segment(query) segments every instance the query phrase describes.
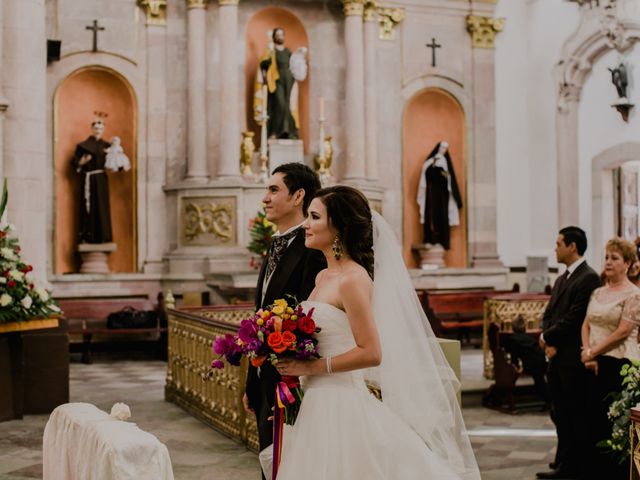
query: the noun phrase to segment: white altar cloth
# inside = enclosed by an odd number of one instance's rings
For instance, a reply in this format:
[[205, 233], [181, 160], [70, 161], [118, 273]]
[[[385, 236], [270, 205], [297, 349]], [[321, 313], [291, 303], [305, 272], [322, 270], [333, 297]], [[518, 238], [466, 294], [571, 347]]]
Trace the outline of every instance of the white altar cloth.
[[43, 480], [174, 480], [171, 462], [166, 446], [153, 435], [143, 431], [133, 423], [118, 420], [89, 403], [69, 403], [57, 407], [52, 413], [45, 428], [43, 442]]

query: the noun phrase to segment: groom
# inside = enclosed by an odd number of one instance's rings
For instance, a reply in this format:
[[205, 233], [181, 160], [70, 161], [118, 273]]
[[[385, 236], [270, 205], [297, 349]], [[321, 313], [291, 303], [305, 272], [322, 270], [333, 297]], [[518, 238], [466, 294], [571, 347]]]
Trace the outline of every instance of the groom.
[[[257, 309], [273, 304], [274, 300], [290, 295], [301, 301], [306, 300], [315, 285], [315, 276], [327, 266], [323, 255], [318, 251], [306, 249], [304, 231], [301, 227], [305, 219], [308, 207], [316, 191], [321, 188], [318, 176], [312, 169], [300, 163], [287, 163], [276, 168], [272, 173], [263, 199], [267, 219], [276, 225], [277, 231], [273, 237], [271, 246], [260, 271], [258, 279], [255, 303]], [[249, 366], [246, 390], [243, 400], [245, 410], [254, 412], [257, 417], [260, 452], [273, 443], [273, 427], [269, 418], [272, 414], [276, 384], [281, 377], [270, 363], [258, 368]]]

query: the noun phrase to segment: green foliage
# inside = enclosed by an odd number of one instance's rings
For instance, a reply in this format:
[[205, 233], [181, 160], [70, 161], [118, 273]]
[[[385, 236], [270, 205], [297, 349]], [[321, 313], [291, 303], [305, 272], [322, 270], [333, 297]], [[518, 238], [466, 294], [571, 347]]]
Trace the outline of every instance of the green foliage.
[[266, 256], [271, 243], [272, 236], [275, 232], [275, 225], [266, 219], [266, 214], [263, 207], [263, 209], [257, 213], [255, 217], [250, 220], [249, 225], [249, 231], [251, 240], [247, 248], [251, 252], [261, 256], [262, 257]]
[[611, 438], [599, 442], [598, 446], [612, 452], [616, 455], [621, 463], [627, 460], [630, 454], [630, 440], [629, 436], [630, 420], [630, 409], [636, 406], [640, 401], [640, 362], [632, 360], [630, 364], [624, 365], [621, 370], [620, 374], [623, 378], [622, 384], [623, 388], [621, 392], [614, 395], [614, 399], [609, 408], [608, 417], [612, 422], [612, 434]]

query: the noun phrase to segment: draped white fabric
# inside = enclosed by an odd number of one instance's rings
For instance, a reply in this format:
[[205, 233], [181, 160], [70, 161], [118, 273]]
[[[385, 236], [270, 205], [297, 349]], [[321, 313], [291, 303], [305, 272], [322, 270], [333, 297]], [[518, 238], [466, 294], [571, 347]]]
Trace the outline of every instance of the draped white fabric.
[[456, 393], [460, 386], [441, 349], [422, 308], [404, 263], [399, 245], [391, 228], [381, 216], [373, 212], [375, 266], [373, 302], [375, 319], [382, 345], [383, 362], [380, 366], [367, 372], [367, 377], [373, 377], [380, 385], [384, 403], [416, 431], [431, 449], [449, 465], [465, 480], [480, 480], [479, 471], [464, 424]]
[[168, 449], [155, 436], [140, 429], [133, 423], [117, 420], [90, 403], [70, 403], [58, 407], [53, 411], [45, 428], [43, 442], [43, 480], [174, 480]]

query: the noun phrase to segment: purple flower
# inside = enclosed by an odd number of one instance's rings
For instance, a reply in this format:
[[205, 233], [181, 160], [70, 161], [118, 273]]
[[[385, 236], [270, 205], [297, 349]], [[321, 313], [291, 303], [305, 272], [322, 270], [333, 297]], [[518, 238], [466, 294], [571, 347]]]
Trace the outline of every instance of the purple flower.
[[213, 344], [213, 352], [218, 355], [224, 355], [231, 351], [235, 350], [236, 345], [235, 340], [233, 335], [229, 334], [225, 334], [225, 336], [217, 336]]
[[248, 351], [255, 351], [259, 350], [262, 345], [262, 343], [260, 341], [256, 340], [252, 340], [245, 346], [245, 350]]
[[254, 321], [245, 319], [241, 321], [240, 326], [238, 333], [238, 337], [245, 343], [249, 343], [253, 341], [257, 338], [258, 326]]
[[224, 356], [230, 365], [239, 366], [241, 361], [242, 355], [243, 354], [239, 351], [235, 351], [237, 352], [228, 353], [228, 354]]
[[211, 368], [217, 369], [221, 369], [224, 367], [224, 363], [222, 360], [218, 359], [216, 360], [214, 360], [211, 364]]
[[312, 340], [306, 339], [298, 342], [297, 341], [296, 356], [297, 359], [306, 359], [313, 355], [317, 355], [317, 347]]

